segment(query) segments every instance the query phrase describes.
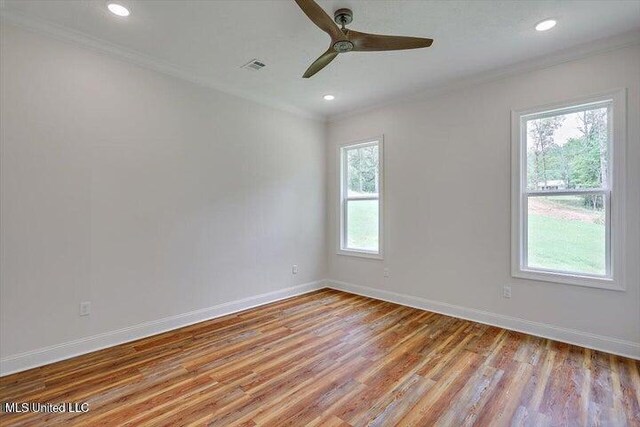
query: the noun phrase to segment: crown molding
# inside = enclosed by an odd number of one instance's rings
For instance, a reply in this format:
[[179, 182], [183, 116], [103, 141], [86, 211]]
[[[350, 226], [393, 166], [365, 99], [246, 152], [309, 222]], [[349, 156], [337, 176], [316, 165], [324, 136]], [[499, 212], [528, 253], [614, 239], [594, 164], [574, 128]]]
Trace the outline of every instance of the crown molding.
[[327, 123], [336, 123], [346, 119], [394, 105], [418, 101], [482, 84], [505, 79], [518, 75], [553, 67], [561, 64], [586, 58], [607, 52], [621, 49], [640, 44], [640, 31], [631, 31], [616, 36], [578, 45], [532, 59], [478, 73], [474, 73], [461, 78], [439, 83], [421, 90], [412, 90], [396, 96], [387, 101], [374, 102], [367, 107], [357, 108], [345, 113], [332, 114], [327, 117]]
[[10, 24], [29, 31], [51, 37], [62, 41], [80, 45], [93, 51], [111, 56], [129, 63], [167, 75], [216, 91], [237, 97], [267, 107], [308, 119], [325, 121], [326, 117], [295, 107], [275, 101], [265, 101], [242, 91], [232, 90], [227, 87], [199, 76], [194, 72], [187, 69], [142, 53], [70, 28], [43, 20], [31, 17], [19, 12], [9, 10], [3, 6], [3, 0], [0, 0], [0, 21], [3, 25]]
[[582, 44], [561, 50], [557, 52], [484, 72], [474, 73], [464, 77], [430, 85], [418, 90], [412, 90], [393, 96], [388, 100], [370, 103], [365, 107], [355, 108], [347, 112], [324, 115], [315, 113], [276, 101], [268, 101], [244, 92], [235, 90], [199, 76], [195, 72], [158, 59], [73, 29], [43, 20], [34, 18], [18, 12], [8, 10], [4, 5], [4, 0], [0, 0], [0, 21], [14, 25], [30, 31], [52, 37], [56, 39], [81, 45], [96, 52], [107, 54], [118, 59], [213, 90], [231, 95], [257, 104], [309, 119], [332, 123], [386, 107], [413, 101], [418, 101], [481, 84], [508, 78], [512, 76], [555, 66], [564, 63], [585, 58], [606, 52], [640, 44], [640, 31], [634, 31], [592, 42]]

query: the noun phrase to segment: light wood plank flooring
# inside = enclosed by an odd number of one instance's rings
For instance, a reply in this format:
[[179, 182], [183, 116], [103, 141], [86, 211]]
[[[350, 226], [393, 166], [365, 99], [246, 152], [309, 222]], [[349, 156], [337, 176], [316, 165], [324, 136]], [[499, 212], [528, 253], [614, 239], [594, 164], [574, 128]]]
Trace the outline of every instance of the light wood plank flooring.
[[0, 425], [160, 425], [327, 426], [394, 425], [419, 426], [583, 425], [640, 426], [640, 362], [489, 326], [331, 290], [323, 290], [6, 377], [0, 379], [0, 401], [89, 402], [90, 411], [85, 414], [0, 414]]

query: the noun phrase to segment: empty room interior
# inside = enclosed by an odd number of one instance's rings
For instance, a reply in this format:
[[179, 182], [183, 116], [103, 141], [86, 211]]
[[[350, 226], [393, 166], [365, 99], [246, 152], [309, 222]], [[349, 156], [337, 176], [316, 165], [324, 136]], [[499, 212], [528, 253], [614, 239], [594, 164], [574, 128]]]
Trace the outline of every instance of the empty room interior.
[[0, 426], [23, 426], [640, 426], [640, 0], [0, 0]]

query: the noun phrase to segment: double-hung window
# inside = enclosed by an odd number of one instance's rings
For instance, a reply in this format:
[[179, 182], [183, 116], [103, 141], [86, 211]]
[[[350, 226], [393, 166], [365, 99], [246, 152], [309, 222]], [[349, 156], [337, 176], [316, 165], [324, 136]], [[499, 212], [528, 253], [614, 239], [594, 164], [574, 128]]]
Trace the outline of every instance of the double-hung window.
[[383, 190], [382, 186], [383, 166], [383, 144], [382, 137], [361, 142], [340, 146], [340, 232], [338, 253], [375, 258], [382, 258], [382, 212]]
[[622, 193], [624, 154], [624, 91], [558, 105], [513, 113], [512, 122], [513, 186], [512, 274], [516, 277], [612, 289], [621, 289], [622, 227]]

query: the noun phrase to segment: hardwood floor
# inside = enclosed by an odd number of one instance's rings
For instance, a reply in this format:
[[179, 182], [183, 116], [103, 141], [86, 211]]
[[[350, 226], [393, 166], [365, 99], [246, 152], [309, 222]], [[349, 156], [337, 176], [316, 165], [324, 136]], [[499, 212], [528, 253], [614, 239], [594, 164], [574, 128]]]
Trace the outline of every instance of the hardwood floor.
[[33, 414], [0, 414], [0, 425], [122, 425], [303, 426], [396, 425], [416, 426], [585, 425], [640, 426], [640, 362], [633, 360], [424, 311], [331, 290], [323, 290], [6, 377], [0, 378], [0, 400], [26, 402], [88, 402], [89, 413]]

